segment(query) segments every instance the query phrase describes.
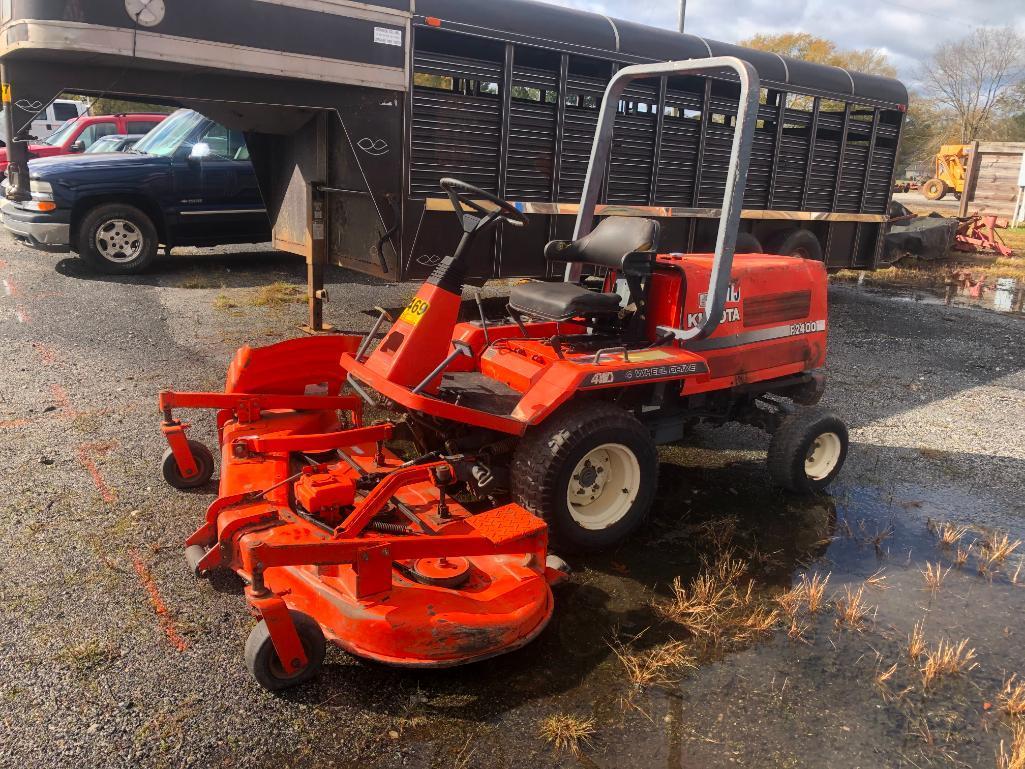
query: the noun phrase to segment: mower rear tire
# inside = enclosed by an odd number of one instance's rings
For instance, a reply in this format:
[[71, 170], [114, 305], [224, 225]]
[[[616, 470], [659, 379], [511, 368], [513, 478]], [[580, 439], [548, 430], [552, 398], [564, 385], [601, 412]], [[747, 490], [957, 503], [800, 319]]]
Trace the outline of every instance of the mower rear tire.
[[310, 616], [296, 610], [289, 611], [308, 660], [307, 665], [300, 670], [292, 674], [286, 672], [274, 648], [266, 622], [262, 620], [253, 628], [246, 641], [244, 654], [247, 668], [261, 686], [271, 692], [276, 692], [302, 684], [315, 677], [323, 664], [326, 652], [326, 640], [320, 625]]
[[776, 233], [768, 242], [768, 253], [779, 255], [798, 257], [815, 261], [823, 261], [824, 257], [822, 247], [817, 236], [811, 231], [797, 228], [793, 228]]
[[938, 178], [934, 178], [925, 182], [920, 188], [923, 195], [926, 199], [933, 201], [937, 201], [942, 199], [948, 193], [949, 189], [948, 185], [942, 180]]
[[808, 408], [799, 410], [785, 418], [773, 435], [769, 448], [767, 461], [769, 472], [776, 484], [788, 490], [802, 494], [808, 494], [825, 490], [841, 471], [846, 458], [849, 442], [848, 430], [842, 421], [833, 413], [818, 408]]
[[566, 552], [594, 552], [616, 546], [639, 528], [645, 520], [654, 501], [659, 465], [657, 449], [648, 430], [629, 413], [614, 405], [599, 401], [577, 402], [562, 409], [528, 432], [515, 452], [511, 468], [513, 497], [519, 504], [548, 521], [552, 546]]
[[183, 476], [171, 449], [166, 450], [161, 461], [161, 470], [164, 480], [172, 487], [181, 490], [194, 489], [205, 485], [212, 477], [215, 466], [213, 455], [207, 447], [198, 441], [189, 440], [188, 442], [199, 471], [197, 475], [187, 478]]

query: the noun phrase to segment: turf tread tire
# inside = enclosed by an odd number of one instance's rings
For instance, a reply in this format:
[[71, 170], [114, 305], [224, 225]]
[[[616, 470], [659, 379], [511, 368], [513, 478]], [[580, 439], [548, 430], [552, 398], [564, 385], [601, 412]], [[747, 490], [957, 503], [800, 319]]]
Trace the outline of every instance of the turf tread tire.
[[[774, 482], [785, 489], [800, 494], [810, 494], [825, 490], [841, 471], [847, 456], [849, 437], [846, 425], [833, 413], [821, 408], [802, 408], [786, 417], [772, 436], [767, 457], [767, 467]], [[839, 436], [842, 446], [841, 453], [834, 469], [826, 478], [817, 481], [808, 477], [805, 471], [805, 461], [808, 449], [815, 438], [825, 432], [834, 432]]]
[[[513, 499], [549, 524], [551, 545], [565, 552], [594, 552], [615, 546], [635, 532], [644, 522], [654, 501], [659, 467], [658, 452], [649, 432], [633, 415], [614, 405], [600, 401], [584, 401], [562, 408], [538, 426], [529, 430], [514, 453], [511, 469]], [[624, 444], [633, 451], [641, 470], [639, 493], [632, 508], [617, 522], [603, 530], [589, 530], [577, 525], [568, 511], [562, 474], [569, 474], [589, 449], [610, 442]]]

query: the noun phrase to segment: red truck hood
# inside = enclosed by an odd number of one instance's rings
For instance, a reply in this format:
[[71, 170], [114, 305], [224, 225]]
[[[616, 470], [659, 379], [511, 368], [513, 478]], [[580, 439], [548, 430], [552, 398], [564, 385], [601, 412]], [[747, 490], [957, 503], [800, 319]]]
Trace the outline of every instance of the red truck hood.
[[[44, 157], [63, 154], [64, 150], [59, 146], [52, 146], [44, 144], [29, 144], [29, 148], [30, 157]], [[0, 170], [5, 169], [8, 162], [8, 149], [5, 147], [0, 149]]]

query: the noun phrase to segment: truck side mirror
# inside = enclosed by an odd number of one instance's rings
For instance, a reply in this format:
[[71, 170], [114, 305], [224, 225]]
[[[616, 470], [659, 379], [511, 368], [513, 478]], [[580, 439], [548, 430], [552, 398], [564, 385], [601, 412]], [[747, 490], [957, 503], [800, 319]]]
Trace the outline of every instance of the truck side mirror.
[[73, 142], [69, 149], [69, 152], [75, 154], [80, 153], [84, 153], [86, 148], [84, 142], [80, 140]]
[[189, 157], [189, 161], [199, 161], [211, 156], [211, 149], [209, 144], [204, 142], [199, 142], [194, 144], [190, 152]]

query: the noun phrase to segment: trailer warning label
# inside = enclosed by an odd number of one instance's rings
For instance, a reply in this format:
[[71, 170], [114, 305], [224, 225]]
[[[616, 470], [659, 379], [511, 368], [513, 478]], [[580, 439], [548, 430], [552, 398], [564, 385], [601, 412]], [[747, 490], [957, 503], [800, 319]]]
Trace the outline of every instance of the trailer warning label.
[[402, 30], [398, 29], [379, 27], [374, 27], [374, 42], [378, 44], [388, 45], [402, 47], [403, 43]]

